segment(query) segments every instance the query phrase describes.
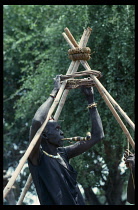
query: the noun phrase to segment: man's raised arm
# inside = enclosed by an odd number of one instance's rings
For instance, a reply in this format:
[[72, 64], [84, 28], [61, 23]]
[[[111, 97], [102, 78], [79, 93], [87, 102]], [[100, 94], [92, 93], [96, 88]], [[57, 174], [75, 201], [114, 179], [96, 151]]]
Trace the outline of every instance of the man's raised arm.
[[69, 159], [76, 156], [86, 151], [101, 140], [103, 139], [104, 135], [104, 133], [101, 119], [97, 109], [96, 105], [94, 101], [94, 92], [93, 88], [89, 88], [83, 87], [82, 89], [85, 95], [88, 102], [88, 106], [90, 115], [91, 123], [92, 123], [91, 134], [91, 140], [83, 141], [78, 142], [73, 145], [69, 146], [66, 147], [66, 151]]
[[[50, 95], [49, 94], [49, 98], [39, 107], [34, 116], [32, 120], [32, 124], [30, 128], [30, 130], [29, 141], [31, 141], [35, 135], [38, 130], [41, 126], [45, 120], [46, 118], [52, 103], [60, 87], [60, 77], [58, 74], [55, 79], [54, 77], [54, 87]], [[29, 157], [32, 161], [32, 159], [34, 160], [38, 159], [39, 155], [39, 149], [41, 141], [41, 135], [38, 141], [32, 151]]]

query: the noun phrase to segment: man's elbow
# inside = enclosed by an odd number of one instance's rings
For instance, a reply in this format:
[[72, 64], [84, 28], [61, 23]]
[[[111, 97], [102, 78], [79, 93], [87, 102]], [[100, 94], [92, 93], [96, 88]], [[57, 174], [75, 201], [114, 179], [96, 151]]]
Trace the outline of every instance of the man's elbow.
[[97, 143], [103, 140], [104, 138], [104, 133], [102, 133], [99, 135], [100, 134], [94, 135], [92, 136], [93, 142]]
[[37, 119], [33, 118], [32, 121], [32, 129], [34, 130], [38, 130], [41, 126], [41, 121]]
[[105, 136], [103, 131], [100, 136], [101, 140], [103, 140]]
[[102, 132], [100, 136], [100, 141], [102, 141], [103, 140], [105, 136], [104, 137], [104, 132]]
[[102, 136], [99, 137], [97, 141], [98, 142], [102, 141], [104, 138], [103, 134]]

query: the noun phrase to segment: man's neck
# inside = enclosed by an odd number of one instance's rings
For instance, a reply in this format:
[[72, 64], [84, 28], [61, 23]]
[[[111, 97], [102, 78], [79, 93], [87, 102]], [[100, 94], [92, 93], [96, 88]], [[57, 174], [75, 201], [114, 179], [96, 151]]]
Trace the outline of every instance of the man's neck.
[[52, 144], [44, 144], [42, 147], [42, 149], [48, 153], [49, 154], [53, 155], [57, 155], [57, 146], [56, 146]]

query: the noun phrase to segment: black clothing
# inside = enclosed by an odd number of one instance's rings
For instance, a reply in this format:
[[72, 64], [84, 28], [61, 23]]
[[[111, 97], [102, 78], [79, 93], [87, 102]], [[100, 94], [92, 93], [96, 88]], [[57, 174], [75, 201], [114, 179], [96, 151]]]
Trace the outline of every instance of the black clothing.
[[[35, 185], [39, 200], [41, 205], [85, 205], [83, 198], [79, 189], [76, 181], [77, 175], [77, 173], [69, 163], [69, 159], [68, 159], [65, 147], [61, 147], [63, 148], [58, 148], [58, 152], [62, 158], [62, 160], [53, 158], [48, 156], [44, 154], [42, 150], [40, 152], [40, 157], [39, 164], [35, 166], [35, 164], [34, 166], [28, 158], [28, 163], [31, 174]], [[67, 167], [62, 163], [63, 159], [67, 166]]]
[[[134, 165], [133, 163], [131, 170], [130, 168], [130, 174], [128, 182], [127, 191], [127, 201], [131, 204], [135, 204], [135, 163], [134, 161]], [[134, 159], [135, 161], [135, 156], [134, 155]]]

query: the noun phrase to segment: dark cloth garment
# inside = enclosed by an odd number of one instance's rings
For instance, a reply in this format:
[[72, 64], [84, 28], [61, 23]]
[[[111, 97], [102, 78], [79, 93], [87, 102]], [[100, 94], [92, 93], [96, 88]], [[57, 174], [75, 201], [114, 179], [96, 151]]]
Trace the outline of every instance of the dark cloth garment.
[[[78, 186], [76, 179], [77, 177], [77, 173], [69, 163], [65, 148], [64, 147], [62, 148], [58, 148], [58, 152], [64, 160], [52, 158], [44, 154], [42, 150], [41, 149], [40, 156], [39, 165], [36, 166], [32, 164], [30, 160], [28, 158], [28, 163], [29, 167], [38, 196], [41, 205], [85, 205], [83, 198], [79, 189]], [[66, 168], [63, 164], [62, 160], [66, 163], [67, 167]]]
[[127, 193], [127, 201], [131, 204], [135, 204], [135, 170], [134, 168], [130, 174], [129, 181], [128, 179]]

